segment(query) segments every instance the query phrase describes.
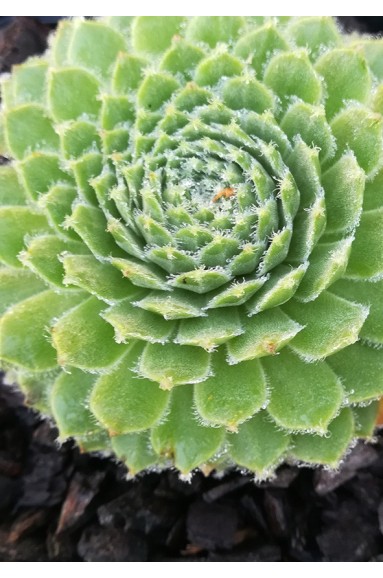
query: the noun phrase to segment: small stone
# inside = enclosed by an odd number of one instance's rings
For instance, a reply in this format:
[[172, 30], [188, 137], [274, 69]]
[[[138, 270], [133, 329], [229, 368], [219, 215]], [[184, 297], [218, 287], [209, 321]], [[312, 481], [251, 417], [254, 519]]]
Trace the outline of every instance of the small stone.
[[190, 507], [187, 518], [187, 536], [190, 543], [204, 549], [212, 550], [217, 549], [229, 549], [235, 544], [235, 535], [238, 524], [238, 515], [236, 510], [230, 506], [213, 503], [208, 503], [201, 501], [193, 503]]
[[132, 532], [125, 533], [114, 528], [104, 528], [95, 525], [87, 528], [82, 534], [78, 546], [78, 554], [84, 561], [93, 562], [145, 562], [148, 558], [148, 548], [145, 540], [139, 535]]

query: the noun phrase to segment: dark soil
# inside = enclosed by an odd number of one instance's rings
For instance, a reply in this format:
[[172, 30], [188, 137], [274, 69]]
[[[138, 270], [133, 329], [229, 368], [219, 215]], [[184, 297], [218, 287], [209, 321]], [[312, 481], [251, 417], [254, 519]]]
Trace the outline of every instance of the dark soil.
[[[108, 458], [81, 453], [70, 442], [58, 447], [55, 429], [34, 412], [23, 405], [23, 396], [8, 386], [0, 385], [0, 561], [326, 561], [383, 561], [383, 434], [378, 435], [375, 445], [357, 444], [338, 473], [282, 466], [273, 480], [257, 485], [251, 477], [235, 472], [218, 479], [195, 474], [189, 483], [181, 482], [175, 472], [150, 473], [128, 481], [126, 469]], [[8, 71], [12, 65], [44, 50], [47, 36], [53, 23], [30, 18], [16, 18], [5, 23], [0, 32], [0, 71]], [[348, 17], [342, 20], [349, 31], [358, 27], [364, 31], [378, 32], [383, 26], [376, 19], [368, 21]]]

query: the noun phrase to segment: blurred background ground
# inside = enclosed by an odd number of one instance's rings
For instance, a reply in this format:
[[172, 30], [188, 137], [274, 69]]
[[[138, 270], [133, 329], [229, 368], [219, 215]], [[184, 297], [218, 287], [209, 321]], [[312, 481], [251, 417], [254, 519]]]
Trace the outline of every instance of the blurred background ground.
[[[69, 442], [59, 447], [56, 441], [56, 431], [50, 424], [24, 405], [22, 395], [0, 381], [0, 561], [312, 561], [383, 561], [383, 434], [378, 435], [374, 445], [357, 444], [338, 473], [282, 466], [273, 480], [256, 485], [251, 477], [234, 471], [223, 478], [206, 477], [196, 473], [189, 483], [181, 482], [175, 472], [150, 473], [127, 482], [125, 468], [111, 460], [94, 455], [83, 455]], [[45, 51], [47, 37], [56, 24], [57, 17], [0, 17], [0, 72], [6, 72], [29, 56]], [[383, 17], [341, 17], [340, 21], [345, 30], [379, 34], [383, 29]]]

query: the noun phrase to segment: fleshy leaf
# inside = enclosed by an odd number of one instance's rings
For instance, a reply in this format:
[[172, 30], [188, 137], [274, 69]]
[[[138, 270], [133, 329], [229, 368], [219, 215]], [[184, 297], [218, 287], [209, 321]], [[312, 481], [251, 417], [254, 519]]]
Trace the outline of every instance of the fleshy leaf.
[[352, 408], [353, 415], [355, 424], [355, 431], [358, 438], [363, 438], [368, 440], [372, 440], [375, 429], [376, 428], [379, 411], [379, 402], [373, 402], [366, 406], [357, 406]]
[[[53, 368], [57, 366], [56, 352], [49, 339], [49, 328], [55, 318], [78, 304], [84, 297], [83, 293], [67, 292], [61, 294], [48, 290], [31, 297], [8, 309], [2, 318], [0, 324], [0, 358], [8, 363], [13, 364], [35, 371], [41, 371]], [[33, 327], [33, 331], [25, 331], [26, 327]]]
[[175, 327], [175, 322], [167, 321], [160, 316], [148, 311], [139, 308], [133, 305], [130, 298], [118, 302], [105, 310], [102, 314], [102, 318], [112, 325], [115, 331], [115, 339], [117, 343], [124, 343], [136, 339], [142, 340], [151, 343], [163, 343], [167, 342], [174, 331]]
[[339, 158], [345, 150], [352, 149], [360, 166], [366, 173], [368, 177], [372, 177], [381, 167], [383, 160], [383, 143], [382, 126], [383, 124], [381, 115], [371, 111], [363, 107], [350, 106], [335, 116], [331, 124], [332, 131], [337, 141], [337, 153], [335, 158]]
[[17, 267], [21, 266], [18, 256], [20, 252], [25, 246], [24, 240], [27, 235], [31, 236], [36, 234], [49, 232], [49, 227], [45, 217], [40, 211], [35, 210], [22, 206], [14, 207], [0, 207], [0, 217], [2, 225], [0, 231], [0, 260], [4, 263], [10, 266]]
[[219, 310], [215, 309], [208, 313], [208, 316], [195, 319], [189, 319], [181, 321], [177, 335], [174, 342], [183, 345], [192, 345], [202, 347], [208, 351], [214, 350], [217, 346], [230, 340], [243, 332], [238, 312], [234, 309], [228, 317], [223, 316]]
[[292, 437], [292, 447], [291, 454], [294, 458], [307, 463], [316, 464], [324, 464], [329, 465], [334, 468], [337, 467], [342, 457], [352, 441], [354, 432], [354, 421], [351, 409], [347, 408], [342, 410], [339, 416], [333, 420], [329, 427], [329, 436], [309, 435], [300, 434]]
[[127, 465], [130, 474], [133, 476], [143, 470], [147, 469], [151, 466], [156, 464], [157, 460], [157, 456], [151, 446], [149, 432], [141, 432], [137, 433], [134, 433], [116, 436], [112, 437], [111, 442], [112, 447], [117, 457]]
[[26, 154], [36, 150], [57, 150], [59, 145], [59, 140], [45, 111], [40, 107], [33, 104], [25, 104], [8, 112], [5, 117], [5, 125], [7, 142], [10, 150], [16, 159], [22, 159]]
[[90, 410], [88, 399], [93, 387], [95, 379], [95, 375], [87, 374], [77, 369], [71, 368], [70, 373], [66, 373], [62, 372], [56, 380], [53, 388], [50, 394], [50, 403], [54, 417], [59, 426], [61, 439], [74, 436], [88, 436], [99, 431], [100, 428], [95, 421], [94, 416]]
[[224, 428], [211, 428], [200, 425], [194, 415], [192, 407], [193, 397], [193, 390], [192, 385], [173, 389], [171, 396], [170, 411], [165, 422], [152, 430], [151, 439], [153, 447], [157, 454], [164, 459], [170, 459], [182, 474], [187, 474], [192, 470], [206, 462], [219, 450], [223, 442], [224, 436]]
[[251, 318], [243, 321], [243, 325], [244, 333], [228, 342], [227, 346], [228, 352], [228, 359], [230, 364], [242, 363], [243, 361], [275, 354], [289, 342], [293, 339], [298, 332], [302, 330], [302, 326], [292, 320], [278, 308], [274, 308], [267, 311], [262, 312]]
[[168, 17], [140, 16], [134, 20], [132, 28], [132, 40], [133, 46], [136, 51], [150, 54], [152, 53], [156, 54], [161, 52], [170, 46], [173, 36], [178, 34], [183, 21], [183, 17], [176, 16]]
[[359, 223], [363, 202], [363, 195], [365, 183], [365, 175], [352, 154], [346, 154], [332, 167], [323, 175], [322, 182], [325, 192], [327, 215], [327, 223], [326, 232], [346, 232], [354, 230]]
[[118, 360], [124, 353], [125, 347], [114, 342], [113, 328], [99, 315], [106, 306], [94, 297], [91, 297], [65, 314], [56, 322], [51, 331], [54, 346], [57, 351], [57, 359], [60, 366], [73, 366], [86, 371], [92, 371], [101, 370], [108, 367]]
[[204, 380], [209, 376], [210, 370], [210, 356], [207, 352], [200, 348], [184, 345], [182, 346], [170, 343], [165, 345], [148, 343], [145, 348], [138, 364], [138, 373], [143, 376], [159, 383], [161, 388], [165, 389], [171, 389], [174, 385], [196, 383]]
[[271, 393], [267, 410], [276, 422], [281, 426], [289, 430], [315, 431], [324, 434], [330, 422], [337, 414], [343, 400], [344, 394], [340, 379], [325, 362], [319, 362], [314, 365], [305, 363], [297, 356], [292, 353], [287, 348], [274, 358], [263, 358], [262, 363], [266, 373]]
[[367, 316], [369, 311], [368, 307], [342, 299], [327, 291], [323, 291], [316, 300], [303, 305], [294, 299], [283, 306], [284, 311], [293, 319], [306, 327], [293, 340], [290, 345], [294, 351], [300, 355], [306, 362], [316, 361], [324, 358], [357, 341], [359, 333]]
[[347, 279], [341, 279], [331, 287], [332, 292], [351, 301], [357, 301], [369, 308], [369, 314], [360, 332], [360, 337], [365, 340], [371, 345], [380, 347], [383, 343], [383, 304], [382, 300], [383, 290], [383, 281], [373, 282], [360, 281]]
[[383, 272], [383, 265], [381, 258], [383, 251], [383, 206], [381, 208], [365, 212], [363, 212], [361, 218], [359, 226], [356, 232], [355, 240], [352, 245], [352, 249], [347, 270], [346, 275], [354, 279], [363, 279], [372, 281], [381, 279]]
[[153, 382], [146, 379], [140, 379], [133, 370], [137, 362], [138, 357], [142, 349], [142, 345], [133, 344], [116, 367], [106, 375], [99, 377], [95, 384], [90, 397], [90, 406], [93, 413], [96, 417], [112, 436], [145, 430], [159, 421], [167, 407], [169, 397], [169, 393], [162, 390]]
[[322, 75], [325, 81], [327, 94], [326, 105], [326, 111], [330, 118], [343, 107], [345, 101], [350, 100], [356, 100], [360, 102], [366, 102], [371, 89], [371, 79], [369, 69], [366, 61], [361, 52], [345, 48], [339, 48], [326, 53], [317, 62], [315, 66], [316, 70]]
[[218, 352], [214, 354], [212, 367], [213, 375], [203, 382], [194, 386], [194, 400], [199, 414], [205, 421], [217, 425], [222, 425], [231, 430], [236, 430], [238, 425], [250, 417], [260, 409], [266, 401], [266, 380], [260, 362], [256, 359], [233, 366], [225, 366], [225, 351], [221, 347]]
[[230, 454], [237, 464], [255, 472], [258, 478], [267, 477], [282, 458], [290, 443], [290, 438], [288, 434], [276, 426], [269, 417], [265, 411], [261, 411], [250, 420], [240, 426], [238, 433], [234, 433], [228, 438], [230, 443]]
[[4, 313], [8, 307], [40, 292], [46, 290], [45, 284], [31, 272], [25, 269], [17, 269], [6, 267], [0, 267], [0, 316]]
[[328, 360], [329, 364], [342, 381], [349, 403], [360, 403], [383, 396], [383, 351], [368, 346], [362, 343], [356, 343], [342, 350]]

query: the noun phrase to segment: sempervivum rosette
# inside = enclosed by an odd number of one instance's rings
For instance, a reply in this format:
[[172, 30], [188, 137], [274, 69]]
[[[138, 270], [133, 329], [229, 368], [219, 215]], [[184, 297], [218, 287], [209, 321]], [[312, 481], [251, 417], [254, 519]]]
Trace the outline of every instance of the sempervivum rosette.
[[56, 419], [62, 439], [73, 436], [84, 449], [112, 449], [135, 472], [151, 466], [176, 466], [181, 472], [239, 465], [263, 477], [285, 458], [316, 464], [335, 465], [356, 437], [371, 437], [383, 388], [382, 316], [383, 230], [383, 151], [382, 142], [383, 78], [383, 41], [342, 37], [331, 18], [307, 18], [286, 20], [224, 17], [141, 17], [65, 21], [60, 25], [47, 53], [16, 68], [2, 83], [4, 148], [11, 162], [1, 168], [1, 287], [2, 293], [1, 358], [26, 393], [29, 402]]

